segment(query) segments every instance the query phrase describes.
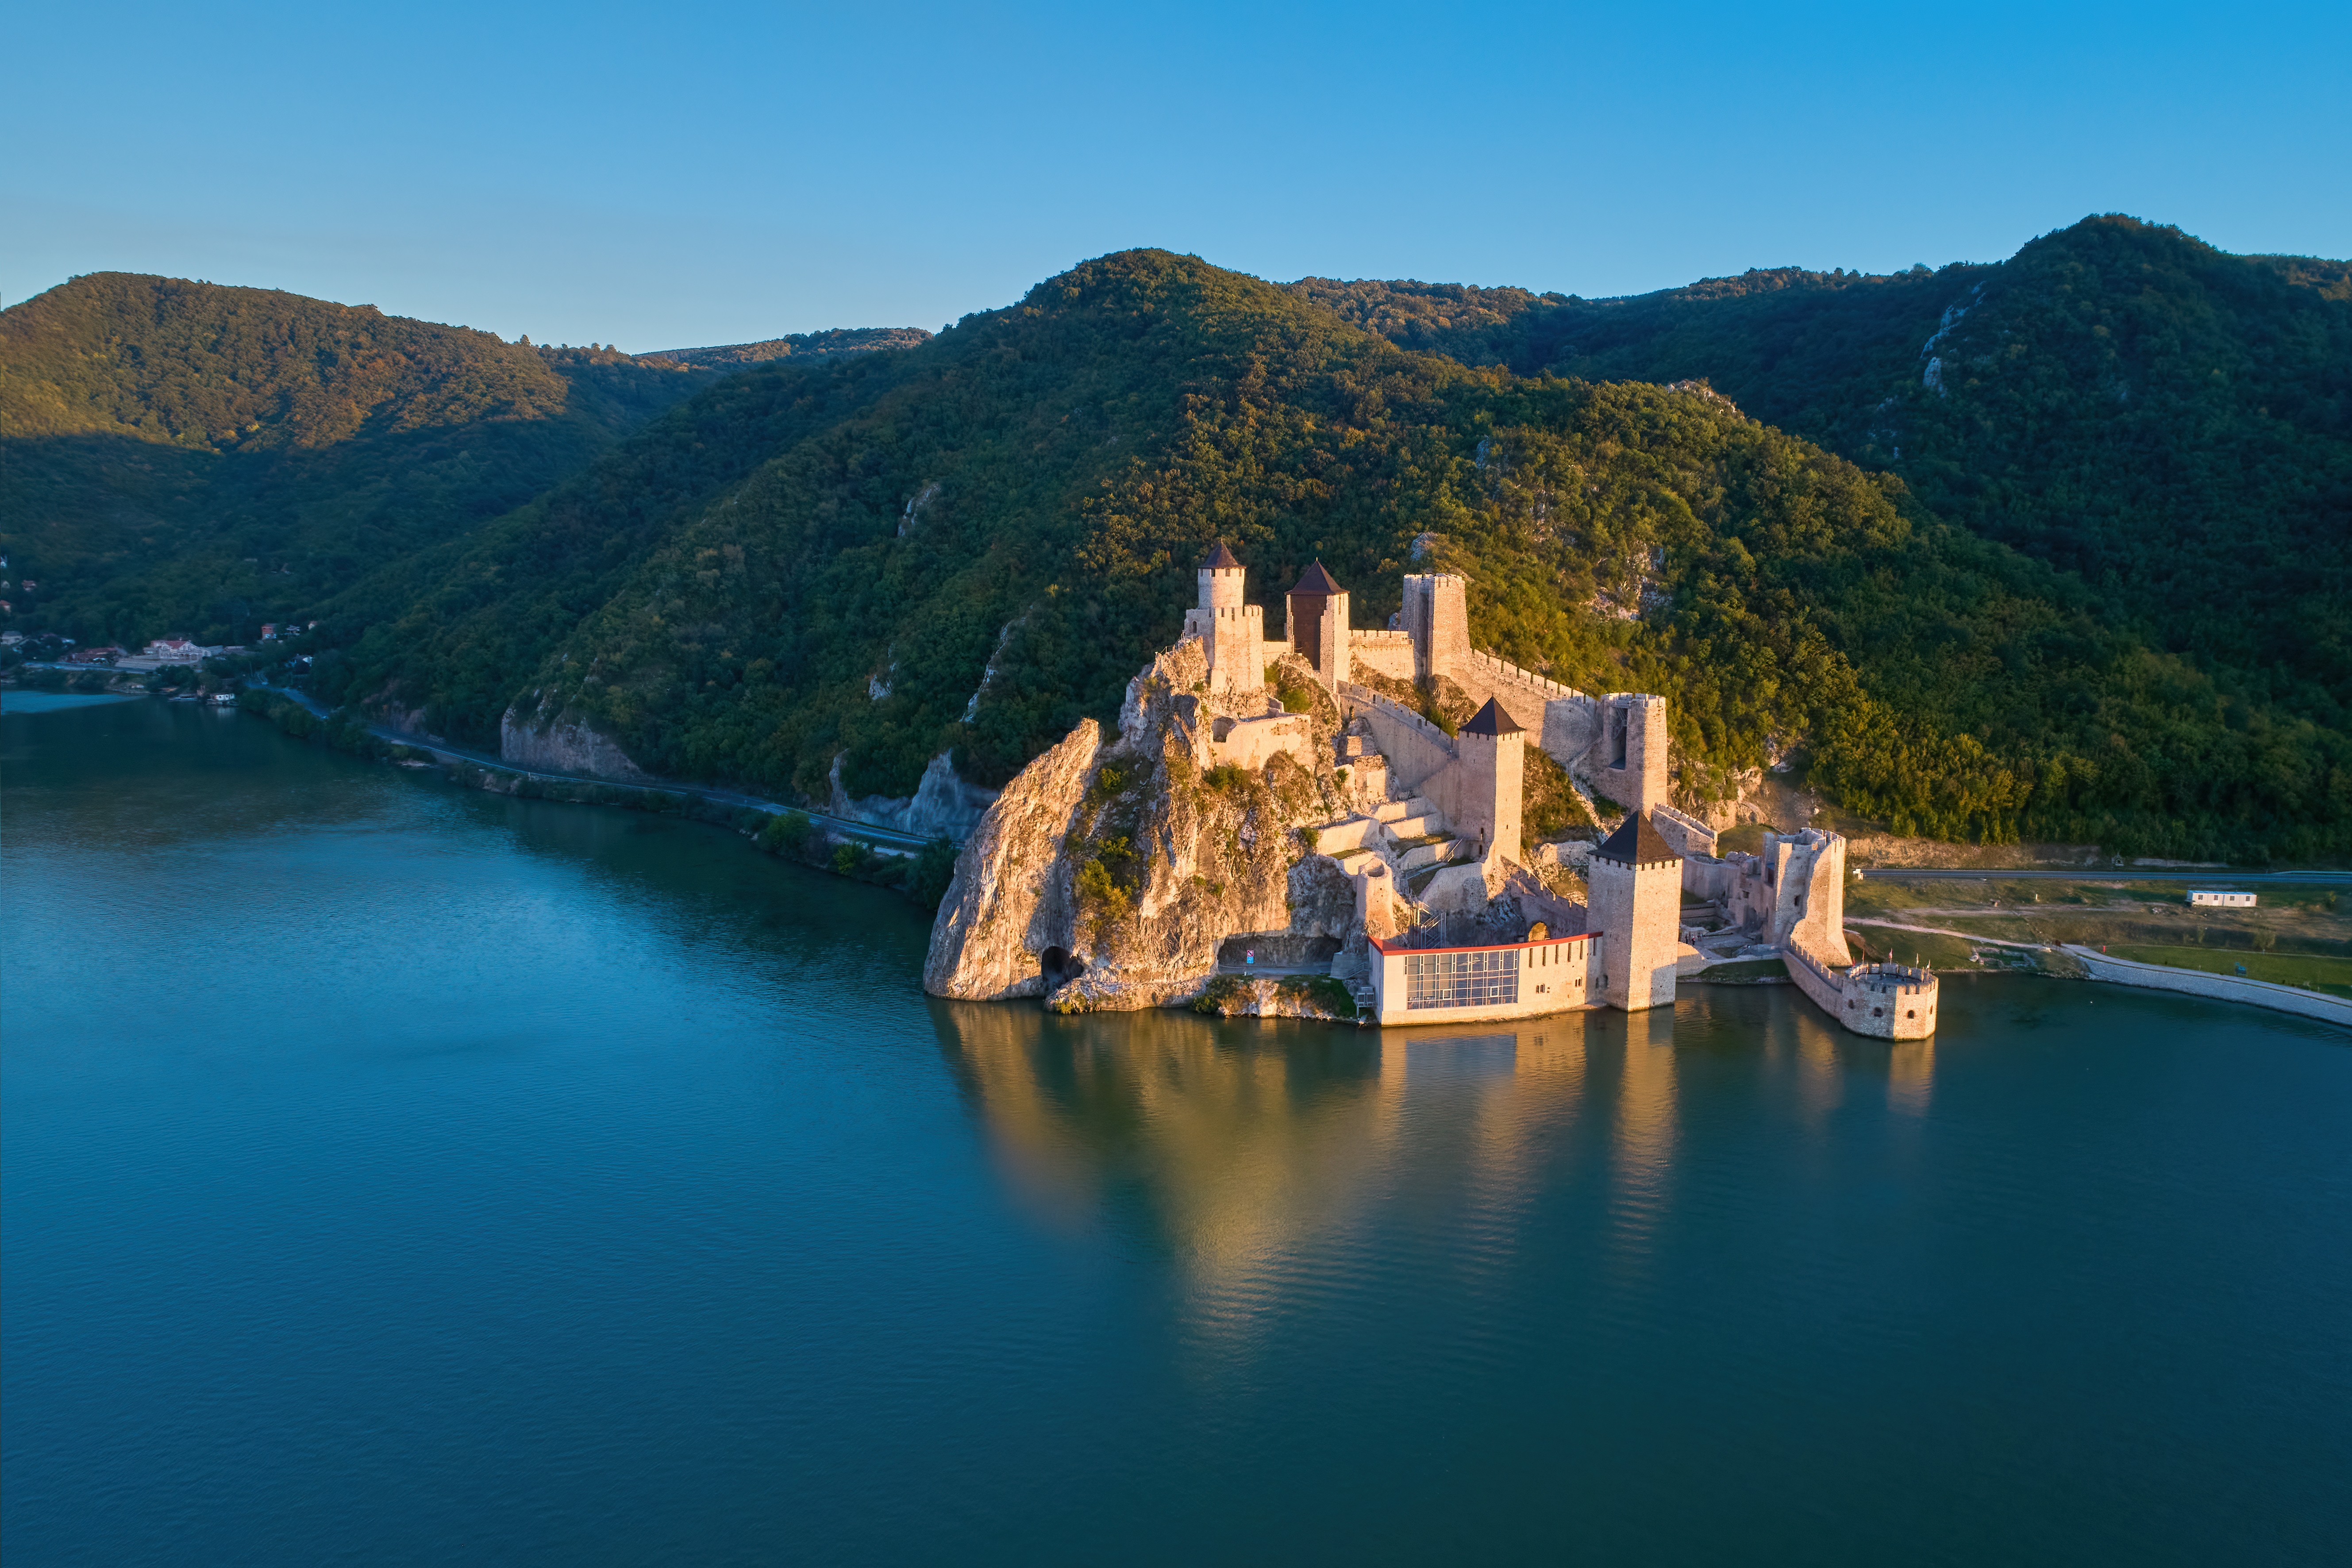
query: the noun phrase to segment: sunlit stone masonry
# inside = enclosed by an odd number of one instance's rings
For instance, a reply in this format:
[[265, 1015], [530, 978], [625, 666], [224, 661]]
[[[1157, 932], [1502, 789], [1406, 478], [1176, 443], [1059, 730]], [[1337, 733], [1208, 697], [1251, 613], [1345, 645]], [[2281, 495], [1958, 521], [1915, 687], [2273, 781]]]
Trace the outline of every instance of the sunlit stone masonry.
[[[1779, 953], [1807, 996], [1855, 1033], [1906, 1039], [1933, 1032], [1937, 981], [1927, 970], [1853, 964], [1843, 933], [1843, 839], [1815, 829], [1766, 836], [1763, 854], [1717, 853], [1717, 831], [1669, 802], [1671, 751], [1664, 699], [1642, 692], [1588, 695], [1471, 647], [1463, 576], [1408, 574], [1394, 625], [1380, 631], [1351, 626], [1349, 592], [1318, 562], [1284, 595], [1278, 636], [1247, 597], [1246, 567], [1221, 542], [1197, 570], [1198, 600], [1178, 642], [1130, 681], [1115, 734], [1087, 721], [1012, 781], [966, 844], [933, 931], [925, 984], [935, 995], [992, 1000], [1034, 997], [1065, 1013], [1188, 1005], [1216, 1011], [1356, 1018], [1386, 1026], [1498, 1020], [1605, 1005], [1632, 1011], [1673, 1005], [1678, 979], [1717, 960], [1688, 939], [1731, 940], [1742, 958]], [[1596, 847], [1588, 832], [1529, 844], [1523, 806], [1529, 746], [1556, 762], [1598, 818], [1614, 802], [1623, 818]], [[1477, 705], [1451, 732], [1422, 699], [1444, 690]], [[1688, 906], [1716, 910], [1725, 925], [1708, 933], [1685, 922]]]

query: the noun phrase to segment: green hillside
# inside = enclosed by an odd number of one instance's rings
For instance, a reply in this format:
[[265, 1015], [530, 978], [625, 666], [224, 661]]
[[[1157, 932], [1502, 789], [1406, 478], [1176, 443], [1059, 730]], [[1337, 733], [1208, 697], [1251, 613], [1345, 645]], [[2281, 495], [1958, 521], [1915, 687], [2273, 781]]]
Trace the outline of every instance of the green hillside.
[[638, 363], [690, 364], [709, 368], [735, 369], [787, 358], [808, 359], [918, 346], [933, 334], [918, 328], [883, 328], [876, 329], [837, 329], [740, 344], [648, 352], [635, 356]]
[[1747, 413], [1870, 467], [1897, 473], [1931, 511], [2074, 574], [2098, 595], [2105, 617], [2193, 660], [2251, 711], [2274, 702], [2336, 730], [2352, 723], [2352, 633], [2342, 607], [2352, 599], [2352, 267], [2341, 261], [2227, 255], [2172, 229], [2114, 216], [2093, 218], [2031, 243], [2006, 263], [1874, 277], [1777, 268], [1626, 300], [1591, 301], [1515, 289], [1305, 279], [1293, 289], [1405, 346], [1515, 370], [1605, 380], [1705, 381]]
[[647, 368], [607, 350], [537, 350], [475, 331], [416, 321], [279, 292], [124, 274], [88, 275], [0, 312], [0, 552], [9, 557], [15, 626], [103, 641], [183, 634], [211, 641], [250, 640], [261, 622], [306, 615], [369, 571], [506, 512], [574, 471], [647, 417], [714, 378], [677, 365]]
[[1356, 593], [1359, 624], [1380, 624], [1416, 554], [1470, 574], [1476, 639], [1576, 686], [1669, 693], [1689, 791], [1706, 793], [1787, 744], [1808, 745], [1815, 780], [1851, 808], [1906, 829], [1955, 837], [2093, 838], [2131, 852], [2302, 856], [2352, 851], [2352, 751], [2340, 729], [2156, 647], [2105, 590], [1935, 518], [1894, 475], [1874, 475], [1703, 394], [1517, 374], [1401, 350], [1311, 298], [1160, 251], [1092, 261], [912, 350], [752, 372], [677, 407], [554, 491], [478, 533], [383, 571], [331, 607], [341, 655], [321, 676], [328, 696], [415, 710], [440, 731], [491, 742], [509, 703], [588, 721], [654, 772], [824, 796], [836, 753], [852, 794], [908, 794], [929, 757], [950, 747], [966, 776], [998, 784], [1087, 713], [1108, 718], [1129, 675], [1176, 632], [1197, 559], [1221, 536], [1244, 555], [1265, 603], [1317, 556]]

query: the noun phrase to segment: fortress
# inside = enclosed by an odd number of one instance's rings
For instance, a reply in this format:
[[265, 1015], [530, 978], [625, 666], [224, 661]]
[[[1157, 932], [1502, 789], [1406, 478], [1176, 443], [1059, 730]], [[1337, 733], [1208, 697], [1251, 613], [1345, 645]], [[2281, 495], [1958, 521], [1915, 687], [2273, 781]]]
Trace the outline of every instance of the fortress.
[[[1223, 889], [1173, 826], [1160, 832], [1165, 877], [1145, 879], [1135, 908], [1160, 922], [1160, 955], [1085, 949], [1069, 835], [1102, 762], [1063, 755], [1080, 734], [1031, 765], [984, 818], [942, 908], [925, 978], [936, 994], [979, 996], [1044, 994], [1066, 1005], [1160, 1005], [1190, 997], [1256, 950], [1323, 963], [1374, 1022], [1393, 1026], [1510, 1019], [1605, 1005], [1631, 1011], [1673, 1005], [1677, 978], [1711, 962], [1694, 942], [1732, 942], [1743, 956], [1782, 955], [1792, 982], [1843, 1028], [1885, 1038], [1916, 1038], [1934, 1032], [1937, 982], [1926, 969], [1854, 963], [1843, 932], [1844, 839], [1816, 828], [1765, 834], [1761, 854], [1719, 853], [1716, 829], [1672, 805], [1666, 700], [1643, 693], [1584, 694], [1470, 646], [1465, 577], [1438, 572], [1405, 576], [1402, 609], [1386, 630], [1353, 627], [1348, 591], [1318, 562], [1283, 595], [1283, 625], [1269, 637], [1263, 608], [1247, 603], [1245, 567], [1222, 542], [1197, 569], [1198, 598], [1177, 645], [1132, 685], [1115, 752], [1142, 760], [1158, 746], [1161, 771], [1313, 780], [1328, 817], [1286, 824], [1311, 852], [1289, 872], [1286, 929], [1268, 929], [1264, 902], [1223, 910], [1224, 929], [1202, 932], [1204, 888]], [[1524, 809], [1530, 745], [1559, 766], [1596, 821], [1622, 813], [1603, 839], [1528, 844]], [[1005, 890], [1015, 818], [1065, 820], [1054, 845], [1056, 880]], [[1339, 720], [1290, 710], [1268, 686], [1271, 673], [1318, 683]], [[1413, 699], [1458, 689], [1476, 710], [1449, 732]], [[1557, 868], [1582, 867], [1587, 901], [1562, 897]], [[1025, 911], [1025, 935], [982, 937], [982, 929]], [[1301, 889], [1321, 878], [1321, 914], [1300, 912]], [[1212, 974], [1188, 957], [1207, 943]]]

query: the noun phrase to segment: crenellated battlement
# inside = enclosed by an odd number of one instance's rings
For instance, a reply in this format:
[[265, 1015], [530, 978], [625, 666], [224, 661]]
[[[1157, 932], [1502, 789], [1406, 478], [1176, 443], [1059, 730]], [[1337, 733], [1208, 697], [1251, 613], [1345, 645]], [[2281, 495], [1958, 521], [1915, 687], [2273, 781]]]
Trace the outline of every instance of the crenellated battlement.
[[1416, 732], [1449, 755], [1455, 752], [1454, 740], [1426, 717], [1381, 694], [1352, 683], [1342, 683], [1339, 694], [1350, 703], [1380, 711], [1390, 721]]
[[1655, 826], [1673, 842], [1678, 837], [1682, 840], [1675, 846], [1685, 856], [1697, 855], [1712, 856], [1716, 849], [1718, 837], [1715, 829], [1696, 818], [1668, 805], [1659, 804], [1649, 807]]
[[1939, 979], [1926, 967], [1887, 963], [1832, 967], [1812, 953], [1800, 942], [1790, 941], [1781, 948], [1790, 977], [1813, 1002], [1843, 1027], [1857, 1034], [1889, 1039], [1923, 1038], [1935, 1033], [1939, 991]]
[[1571, 700], [1585, 699], [1584, 693], [1480, 650], [1472, 649], [1469, 656], [1469, 665], [1474, 670], [1505, 681], [1527, 687], [1550, 700]]

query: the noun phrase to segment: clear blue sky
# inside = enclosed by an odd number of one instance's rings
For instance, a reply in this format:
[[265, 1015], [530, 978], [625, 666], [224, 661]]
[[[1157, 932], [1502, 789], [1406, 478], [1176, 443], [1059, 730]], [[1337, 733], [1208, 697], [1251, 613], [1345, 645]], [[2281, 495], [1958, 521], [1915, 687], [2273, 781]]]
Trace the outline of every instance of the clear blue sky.
[[832, 326], [926, 325], [1003, 303], [1075, 261], [1128, 246], [1160, 245], [1263, 276], [1414, 277], [1608, 296], [1770, 264], [1885, 269], [2006, 256], [2032, 236], [2104, 210], [2173, 223], [2230, 250], [2351, 255], [2352, 6], [1811, 6], [929, 5], [379, 4], [77, 4], [12, 5], [0, 92], [0, 294], [12, 302], [81, 272], [116, 268], [269, 286], [551, 342], [615, 342], [631, 350], [732, 342]]

